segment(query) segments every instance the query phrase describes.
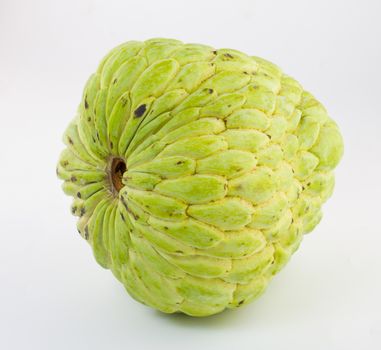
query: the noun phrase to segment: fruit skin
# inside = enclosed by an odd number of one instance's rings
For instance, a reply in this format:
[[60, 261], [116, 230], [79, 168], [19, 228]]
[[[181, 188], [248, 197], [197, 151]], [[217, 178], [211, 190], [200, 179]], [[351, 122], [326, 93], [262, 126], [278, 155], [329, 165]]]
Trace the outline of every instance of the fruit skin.
[[[208, 46], [182, 43], [172, 39], [152, 39], [144, 42], [130, 41], [115, 48], [107, 55], [87, 82], [77, 114], [66, 130], [63, 140], [67, 147], [61, 154], [57, 168], [58, 177], [63, 180], [63, 191], [73, 197], [72, 213], [78, 217], [78, 232], [91, 244], [97, 263], [112, 271], [134, 299], [167, 313], [181, 312], [194, 316], [206, 316], [218, 313], [227, 308], [236, 308], [257, 298], [265, 289], [270, 279], [282, 268], [299, 245], [304, 234], [311, 231], [321, 219], [321, 206], [331, 195], [334, 185], [333, 171], [343, 154], [343, 141], [337, 126], [320, 103], [297, 82], [268, 61], [229, 49], [216, 50]], [[113, 184], [110, 167], [120, 159], [125, 161], [127, 170], [119, 171], [120, 191]]]

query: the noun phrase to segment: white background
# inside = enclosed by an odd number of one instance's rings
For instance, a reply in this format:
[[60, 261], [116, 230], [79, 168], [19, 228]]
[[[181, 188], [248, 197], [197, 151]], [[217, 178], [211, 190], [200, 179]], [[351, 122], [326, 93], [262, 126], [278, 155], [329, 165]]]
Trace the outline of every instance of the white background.
[[[133, 1], [28, 1], [0, 0], [0, 239], [0, 349], [14, 349], [299, 349], [381, 349], [381, 343], [381, 155], [381, 2], [376, 0], [346, 1], [331, 0], [307, 1], [192, 0], [186, 1], [151, 0]], [[70, 199], [63, 194], [55, 174], [55, 165], [62, 148], [61, 135], [76, 110], [86, 78], [95, 70], [100, 59], [112, 47], [126, 40], [143, 40], [152, 37], [173, 37], [184, 41], [209, 44], [217, 48], [230, 47], [273, 60], [320, 99], [340, 126], [345, 140], [345, 155], [337, 171], [337, 186], [334, 194], [325, 207], [323, 220], [313, 233], [307, 236], [287, 267], [275, 278], [262, 298], [247, 307], [204, 319], [197, 319], [179, 315], [163, 315], [133, 301], [110, 273], [97, 265], [87, 244], [76, 232], [75, 221], [69, 210]]]

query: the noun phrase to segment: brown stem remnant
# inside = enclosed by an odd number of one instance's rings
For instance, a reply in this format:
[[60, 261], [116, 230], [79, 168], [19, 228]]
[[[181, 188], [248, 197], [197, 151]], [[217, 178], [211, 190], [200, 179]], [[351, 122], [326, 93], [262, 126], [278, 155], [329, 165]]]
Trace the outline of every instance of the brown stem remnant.
[[128, 169], [124, 160], [124, 159], [118, 157], [114, 157], [110, 159], [109, 163], [108, 174], [111, 187], [111, 190], [113, 194], [118, 195], [119, 191], [124, 187], [124, 185], [122, 181], [124, 172]]

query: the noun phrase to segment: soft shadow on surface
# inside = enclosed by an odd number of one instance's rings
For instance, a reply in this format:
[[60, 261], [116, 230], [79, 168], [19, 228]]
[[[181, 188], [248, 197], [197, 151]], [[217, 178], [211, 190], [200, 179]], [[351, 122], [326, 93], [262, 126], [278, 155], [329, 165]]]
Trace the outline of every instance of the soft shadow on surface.
[[227, 328], [231, 329], [237, 327], [241, 329], [248, 327], [254, 327], [273, 326], [277, 324], [280, 326], [287, 323], [291, 320], [300, 322], [305, 318], [307, 313], [316, 313], [320, 308], [324, 307], [324, 296], [322, 297], [322, 291], [319, 287], [320, 282], [316, 275], [296, 264], [291, 263], [281, 274], [273, 279], [265, 292], [256, 300], [249, 304], [236, 309], [228, 309], [219, 314], [206, 317], [194, 317], [179, 313], [177, 314], [166, 314], [159, 311], [153, 311], [153, 316], [162, 321], [166, 322], [172, 326], [188, 328], [197, 328], [211, 330], [216, 329]]
[[180, 313], [170, 314], [166, 314], [156, 310], [153, 313], [155, 317], [176, 326], [184, 327], [189, 328], [218, 329], [225, 327], [231, 328], [233, 324], [241, 324], [245, 319], [249, 317], [253, 317], [253, 307], [255, 302], [253, 304], [237, 309], [228, 309], [218, 314], [206, 317], [195, 317], [189, 316], [185, 314]]

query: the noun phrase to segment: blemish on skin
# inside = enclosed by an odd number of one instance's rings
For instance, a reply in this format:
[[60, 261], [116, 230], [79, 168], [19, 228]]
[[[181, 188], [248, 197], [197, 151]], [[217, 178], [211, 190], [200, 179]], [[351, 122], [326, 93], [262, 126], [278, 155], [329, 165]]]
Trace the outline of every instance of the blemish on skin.
[[67, 138], [69, 143], [72, 145], [74, 144], [73, 140], [69, 137]]
[[96, 134], [98, 140], [100, 140], [100, 137], [98, 131]]
[[66, 159], [65, 161], [62, 161], [61, 164], [63, 167], [67, 166], [69, 163]]
[[208, 91], [209, 94], [211, 94], [215, 91], [213, 89], [209, 88]]
[[122, 97], [121, 100], [121, 104], [123, 107], [127, 104], [128, 100], [126, 97]]
[[174, 252], [181, 254], [183, 254], [183, 251], [179, 250], [177, 250]]
[[217, 55], [217, 50], [215, 50], [211, 52], [214, 54]]
[[183, 161], [179, 161], [175, 164], [178, 165], [183, 164], [185, 162]]
[[94, 137], [92, 137], [93, 142], [96, 143], [96, 141]]
[[121, 196], [121, 201], [123, 205], [126, 209], [127, 211], [128, 209], [126, 208], [128, 208], [127, 204], [123, 196]]
[[244, 300], [241, 300], [238, 304], [239, 306], [243, 304], [244, 302]]
[[125, 207], [126, 211], [133, 215], [135, 219], [136, 219], [135, 215], [128, 206], [126, 202], [123, 197], [121, 197], [122, 205]]
[[164, 226], [164, 229], [166, 230], [170, 229], [166, 226]]
[[134, 116], [137, 118], [141, 117], [145, 112], [146, 110], [146, 104], [143, 104], [139, 106], [134, 112]]
[[70, 179], [72, 182], [76, 182], [77, 180], [77, 179], [74, 175], [73, 176], [72, 175]]
[[71, 208], [72, 215], [73, 213], [74, 215], [77, 209], [77, 207], [75, 206]]
[[89, 122], [91, 122], [91, 117], [88, 117], [87, 120]]
[[247, 71], [243, 71], [244, 74], [248, 75], [249, 73]]
[[81, 193], [79, 192], [77, 192], [77, 197], [80, 198], [81, 198]]
[[80, 216], [82, 217], [85, 213], [86, 211], [84, 207], [82, 207], [80, 211]]
[[89, 107], [87, 100], [87, 96], [86, 94], [84, 101], [85, 110], [86, 109], [90, 108]]
[[121, 218], [125, 223], [125, 218], [123, 214], [124, 213], [120, 213]]
[[116, 84], [118, 80], [117, 79], [116, 77], [113, 81], [113, 84]]
[[234, 58], [231, 54], [227, 53], [225, 53], [224, 56], [232, 59], [233, 58]]
[[88, 226], [86, 226], [84, 230], [85, 234], [84, 232], [84, 237], [87, 241], [89, 237], [89, 235]]
[[113, 147], [113, 143], [114, 142], [110, 141], [110, 146], [112, 150]]

